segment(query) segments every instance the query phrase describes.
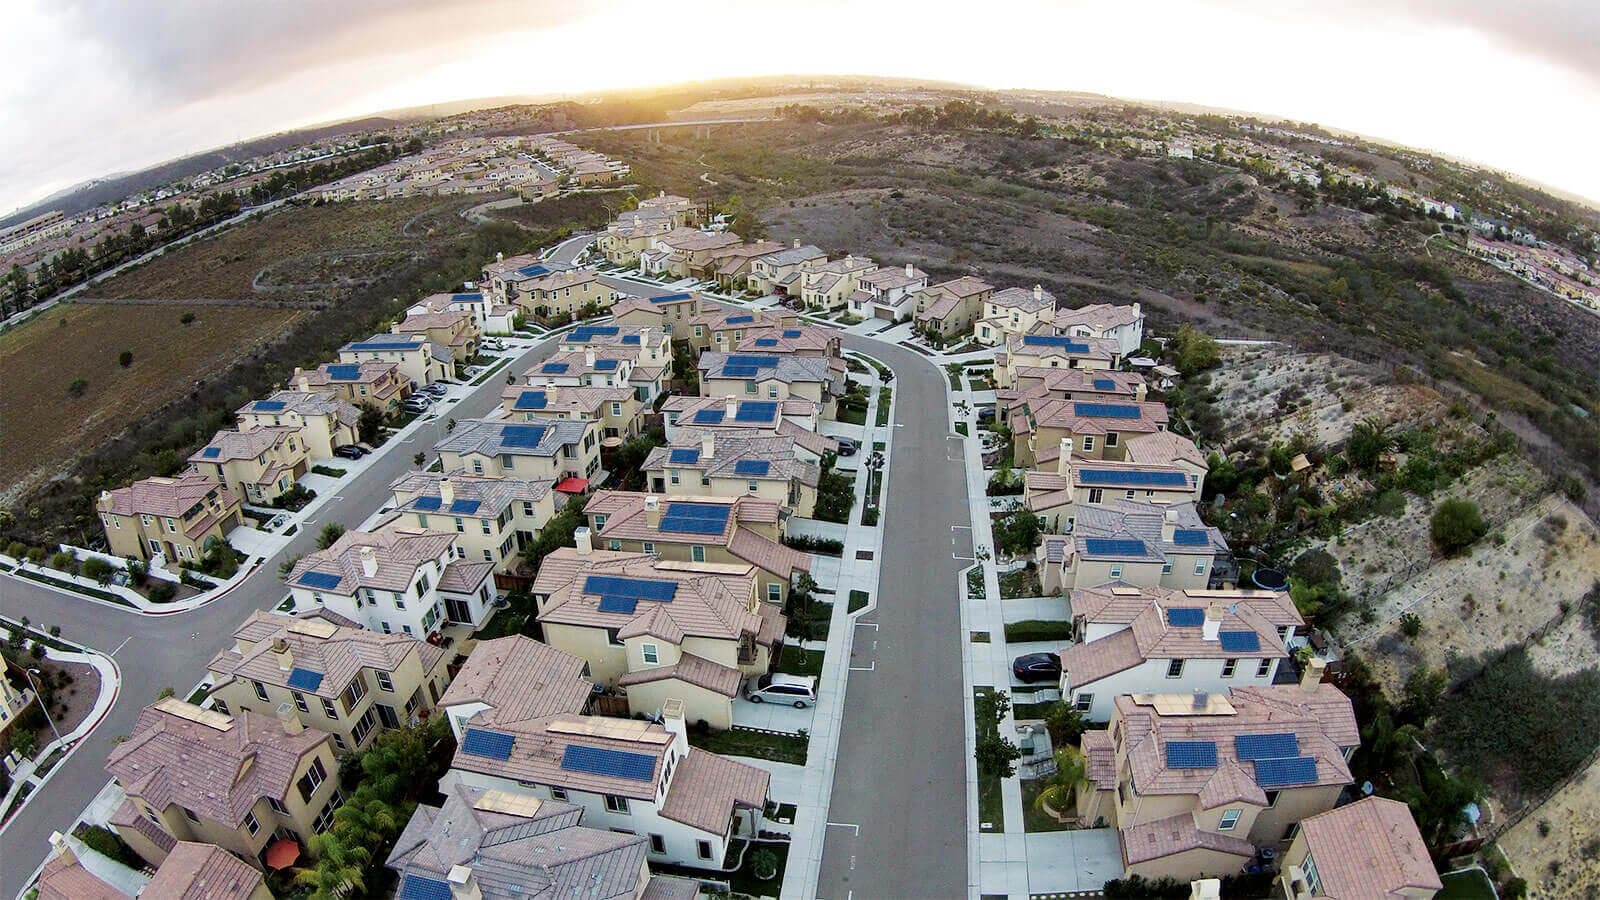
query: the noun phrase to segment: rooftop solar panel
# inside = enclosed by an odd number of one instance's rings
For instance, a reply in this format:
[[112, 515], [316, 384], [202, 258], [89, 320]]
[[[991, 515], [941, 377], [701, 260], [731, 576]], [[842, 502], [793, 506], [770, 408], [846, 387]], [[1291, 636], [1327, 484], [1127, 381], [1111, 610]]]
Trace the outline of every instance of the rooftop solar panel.
[[1186, 769], [1199, 768], [1216, 768], [1218, 763], [1217, 748], [1214, 741], [1168, 741], [1165, 747], [1166, 765], [1170, 768]]
[[1170, 608], [1165, 611], [1169, 626], [1182, 627], [1198, 627], [1203, 625], [1205, 616], [1204, 610], [1199, 608]]
[[1116, 387], [1116, 382], [1111, 379], [1094, 378], [1092, 382], [1094, 389], [1103, 391], [1114, 390]]
[[452, 893], [450, 884], [445, 881], [408, 873], [404, 878], [398, 896], [400, 900], [451, 900]]
[[596, 361], [595, 366], [596, 371], [613, 371], [617, 369], [619, 365], [619, 361], [614, 359], [602, 359]]
[[749, 323], [754, 321], [754, 315], [736, 315], [728, 318], [727, 321], [730, 324], [740, 324]]
[[1131, 405], [1098, 403], [1081, 403], [1074, 403], [1074, 413], [1079, 416], [1099, 418], [1139, 419], [1142, 413], [1139, 407]]
[[1145, 542], [1138, 540], [1112, 539], [1100, 539], [1093, 538], [1084, 540], [1088, 553], [1099, 555], [1128, 556], [1143, 556], [1146, 552]]
[[317, 690], [324, 677], [323, 673], [295, 666], [291, 671], [287, 683], [289, 687], [300, 690], [313, 691]]
[[453, 294], [451, 299], [454, 301], [475, 301], [483, 299], [483, 295], [480, 291], [473, 293], [459, 293]]
[[697, 411], [693, 417], [693, 421], [697, 424], [718, 424], [723, 422], [725, 411], [721, 409], [707, 409]]
[[739, 475], [760, 476], [766, 476], [770, 470], [770, 462], [766, 460], [742, 460], [735, 463], [735, 473]]
[[662, 295], [650, 298], [650, 302], [655, 303], [665, 303], [691, 299], [692, 295], [688, 293], [681, 292], [670, 294]]
[[776, 347], [779, 343], [778, 339], [772, 338], [757, 338], [754, 342], [755, 346], [760, 347]]
[[1204, 529], [1178, 529], [1174, 531], [1173, 543], [1180, 546], [1205, 546], [1210, 544], [1209, 532]]
[[254, 403], [252, 408], [257, 411], [270, 412], [281, 411], [286, 408], [287, 403], [283, 401], [258, 401]]
[[785, 330], [781, 333], [784, 338], [798, 338], [802, 336], [802, 331], [795, 329], [797, 330]]
[[674, 598], [677, 587], [677, 582], [624, 577], [606, 576], [588, 576], [585, 581], [584, 593], [594, 595], [610, 595], [663, 602], [669, 602]]
[[637, 345], [641, 343], [641, 337], [638, 333], [622, 336], [621, 343], [626, 344]]
[[1259, 636], [1255, 631], [1220, 631], [1219, 638], [1221, 649], [1226, 652], [1258, 652], [1261, 648]]
[[1059, 347], [1071, 353], [1086, 353], [1090, 350], [1087, 344], [1075, 341], [1067, 336], [1037, 335], [1026, 335], [1023, 339], [1024, 346]]
[[548, 429], [544, 426], [536, 425], [506, 425], [502, 432], [502, 444], [507, 447], [526, 448], [533, 448], [538, 446]]
[[504, 760], [509, 758], [514, 741], [513, 735], [489, 730], [468, 727], [465, 731], [460, 748], [462, 752], [481, 757]]
[[730, 507], [725, 506], [687, 503], [668, 503], [659, 527], [663, 531], [691, 534], [719, 535], [725, 530]]
[[598, 612], [617, 613], [630, 615], [635, 612], [637, 604], [637, 598], [607, 595], [601, 597], [598, 607]]
[[569, 367], [568, 363], [546, 363], [541, 368], [541, 372], [548, 374], [558, 374], [567, 372]]
[[420, 496], [415, 499], [412, 504], [413, 508], [423, 511], [438, 511], [441, 507], [441, 498], [436, 496]]
[[1235, 747], [1238, 757], [1242, 760], [1251, 761], [1265, 759], [1295, 757], [1299, 755], [1298, 739], [1295, 733], [1242, 734], [1235, 736]]
[[1295, 757], [1295, 758], [1259, 760], [1255, 762], [1256, 781], [1261, 786], [1266, 788], [1310, 784], [1315, 783], [1318, 779], [1316, 759], [1311, 757]]
[[679, 464], [695, 464], [699, 462], [700, 455], [700, 451], [696, 449], [674, 449], [669, 452], [669, 462]]
[[217, 447], [209, 446], [202, 450], [201, 455], [206, 458], [220, 458], [221, 448]]
[[351, 349], [372, 351], [381, 350], [409, 349], [419, 346], [425, 339], [422, 335], [408, 336], [391, 340], [379, 340], [367, 341], [351, 345]]
[[523, 391], [518, 397], [513, 407], [517, 409], [545, 409], [548, 405], [548, 398], [545, 391]]
[[759, 368], [769, 368], [777, 365], [779, 359], [775, 356], [768, 356], [735, 354], [727, 357], [725, 365], [734, 366], [747, 366]]
[[360, 376], [360, 365], [341, 364], [339, 365], [327, 365], [326, 370], [331, 379], [344, 381], [353, 380], [357, 380]]
[[312, 571], [308, 571], [298, 576], [297, 583], [307, 587], [323, 589], [329, 589], [337, 587], [342, 579], [339, 575]]
[[735, 421], [748, 422], [761, 422], [770, 421], [777, 415], [778, 403], [769, 401], [748, 401], [740, 404], [736, 412]]
[[655, 756], [610, 749], [573, 744], [565, 748], [560, 765], [563, 770], [606, 776], [613, 776], [638, 781], [648, 781], [654, 776]]
[[468, 515], [476, 513], [482, 504], [478, 499], [457, 499], [451, 503], [449, 510], [451, 514]]
[[542, 265], [535, 264], [518, 269], [516, 274], [530, 278], [548, 274], [551, 270]]
[[740, 378], [748, 378], [756, 376], [761, 370], [755, 367], [745, 366], [728, 365], [723, 367], [721, 375], [725, 377]]
[[1189, 483], [1188, 478], [1183, 472], [1158, 472], [1124, 469], [1079, 469], [1079, 477], [1082, 483], [1090, 485], [1108, 485], [1162, 487], [1186, 487]]

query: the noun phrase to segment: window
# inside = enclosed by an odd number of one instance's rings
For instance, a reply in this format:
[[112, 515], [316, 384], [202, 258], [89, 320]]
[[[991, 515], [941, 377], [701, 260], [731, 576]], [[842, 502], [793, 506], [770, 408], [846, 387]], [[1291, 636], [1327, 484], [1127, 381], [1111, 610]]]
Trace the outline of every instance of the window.
[[298, 781], [297, 786], [303, 801], [308, 803], [316, 791], [326, 779], [327, 775], [320, 757], [314, 759], [312, 765]]
[[1194, 571], [1194, 575], [1204, 575], [1206, 568], [1206, 562], [1203, 560], [1199, 560], [1195, 562]]
[[325, 715], [331, 719], [338, 719], [338, 714], [337, 709], [331, 700], [327, 698], [319, 698]]
[[1094, 693], [1078, 693], [1074, 699], [1074, 705], [1077, 710], [1086, 712], [1090, 710], [1092, 706], [1094, 698]]
[[244, 821], [244, 825], [249, 834], [253, 836], [260, 830], [260, 824], [252, 812], [247, 812]]
[[629, 814], [629, 803], [627, 798], [606, 794], [604, 800], [606, 810], [610, 812], [622, 814]]
[[265, 701], [269, 700], [265, 686], [261, 683], [256, 681], [252, 681], [253, 690], [258, 699]]
[[695, 562], [705, 562], [705, 549], [703, 545], [691, 545], [692, 560]]
[[1171, 659], [1169, 663], [1166, 677], [1171, 678], [1178, 678], [1182, 676], [1184, 667], [1184, 659]]
[[1082, 448], [1085, 452], [1094, 451], [1094, 437], [1091, 435], [1086, 435], [1083, 439], [1083, 446]]
[[1278, 799], [1280, 792], [1275, 790], [1270, 790], [1265, 792], [1267, 804], [1267, 808], [1274, 808]]
[[1219, 830], [1224, 831], [1234, 830], [1241, 816], [1241, 810], [1237, 809], [1226, 809], [1223, 813], [1219, 822]]
[[618, 635], [618, 629], [609, 628], [606, 629], [608, 644], [615, 646], [621, 646], [624, 644]]
[[756, 493], [760, 487], [756, 480], [749, 480], [747, 483], [747, 490], [751, 493]]
[[493, 551], [488, 548], [482, 550], [484, 561], [493, 563], [495, 561]]
[[1100, 504], [1103, 499], [1103, 490], [1099, 488], [1091, 488], [1089, 492], [1088, 503], [1093, 504]]
[[649, 643], [644, 643], [641, 647], [642, 657], [644, 662], [651, 665], [659, 664], [659, 650], [656, 644]]
[[611, 409], [611, 415], [615, 417], [621, 415], [621, 406], [620, 402], [614, 401], [610, 403]]
[[1113, 579], [1117, 579], [1121, 577], [1123, 572], [1123, 565], [1117, 564], [1110, 567], [1110, 577]]
[[568, 801], [568, 793], [564, 788], [551, 787], [550, 790], [551, 798], [560, 801]]
[[278, 799], [274, 797], [268, 796], [267, 799], [270, 807], [277, 813], [283, 815], [291, 815], [289, 809]]
[[1273, 663], [1272, 659], [1263, 659], [1258, 662], [1257, 677], [1267, 677], [1271, 671]]
[[769, 583], [767, 586], [767, 596], [768, 602], [778, 604], [782, 602], [781, 591], [781, 586], [776, 583]]
[[225, 715], [229, 715], [231, 714], [227, 705], [222, 699], [213, 699], [213, 708], [217, 711]]
[[1115, 432], [1108, 432], [1105, 437], [1104, 444], [1105, 448], [1112, 448], [1118, 446], [1119, 435]]
[[488, 535], [492, 534], [492, 522], [488, 519], [480, 519], [480, 526], [482, 534]]
[[1136, 490], [1130, 489], [1125, 492], [1125, 499], [1130, 500], [1135, 500]]
[[769, 399], [778, 399], [779, 393], [776, 383], [768, 386], [768, 395]]
[[343, 796], [336, 791], [322, 811], [313, 822], [313, 830], [317, 833], [325, 832], [332, 826], [334, 819], [334, 814], [343, 801]]
[[199, 817], [193, 811], [186, 807], [180, 807], [185, 815], [190, 821], [199, 824]]
[[1163, 575], [1172, 573], [1173, 567], [1171, 560], [1164, 562], [1161, 572]]
[[670, 483], [675, 485], [680, 483], [680, 474], [678, 470], [674, 469], [669, 471]]
[[392, 680], [388, 673], [381, 671], [377, 671], [376, 676], [377, 682], [381, 690], [388, 692], [393, 692], [394, 688]]
[[702, 839], [697, 841], [697, 854], [700, 859], [709, 860], [713, 858], [712, 854], [713, 850], [711, 842], [707, 840]]
[[643, 552], [647, 554], [655, 554], [655, 546], [653, 542], [649, 541], [644, 541], [642, 544]]
[[360, 746], [373, 729], [376, 717], [373, 710], [370, 706], [367, 711], [356, 723], [352, 731], [352, 736], [356, 745]]
[[649, 834], [649, 845], [651, 853], [662, 854], [666, 852], [665, 840], [663, 835], [657, 834]]
[[758, 391], [758, 385], [752, 381], [747, 381], [745, 384], [745, 392], [748, 394], [756, 394]]
[[309, 713], [309, 708], [304, 695], [297, 691], [293, 691], [292, 694], [295, 706], [300, 712]]
[[1225, 659], [1222, 668], [1221, 677], [1226, 678], [1233, 678], [1237, 665], [1237, 659]]
[[620, 551], [622, 548], [620, 539], [614, 539], [616, 538], [610, 540], [609, 545], [609, 549], [613, 551]]

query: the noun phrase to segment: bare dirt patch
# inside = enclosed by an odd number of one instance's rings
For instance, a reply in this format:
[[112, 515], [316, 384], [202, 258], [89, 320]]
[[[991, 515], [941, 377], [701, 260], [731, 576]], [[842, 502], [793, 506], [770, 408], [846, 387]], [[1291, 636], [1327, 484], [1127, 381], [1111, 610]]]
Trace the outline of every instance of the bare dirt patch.
[[1520, 876], [1528, 881], [1530, 898], [1593, 898], [1600, 895], [1600, 815], [1600, 760], [1597, 760], [1498, 839], [1498, 844]]

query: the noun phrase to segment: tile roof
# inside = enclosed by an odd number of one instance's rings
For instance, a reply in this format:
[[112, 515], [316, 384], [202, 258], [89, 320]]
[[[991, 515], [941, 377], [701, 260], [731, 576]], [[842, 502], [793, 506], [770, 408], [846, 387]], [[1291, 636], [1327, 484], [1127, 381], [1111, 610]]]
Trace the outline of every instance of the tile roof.
[[1006, 308], [1016, 308], [1025, 312], [1034, 312], [1055, 308], [1056, 300], [1054, 295], [1038, 286], [1034, 288], [1010, 287], [996, 292], [983, 302]]
[[527, 384], [513, 384], [502, 389], [501, 398], [508, 411], [518, 413], [526, 410], [551, 415], [559, 413], [596, 419], [604, 414], [604, 405], [613, 402], [629, 403], [636, 398], [633, 389], [624, 385], [610, 386], [531, 386]]
[[[1207, 640], [1203, 637], [1206, 605], [1148, 605], [1135, 617], [1129, 627], [1099, 639], [1076, 644], [1060, 652], [1064, 677], [1074, 688], [1082, 688], [1110, 675], [1132, 668], [1148, 660], [1193, 659], [1287, 659], [1288, 653], [1274, 626], [1252, 607], [1242, 604], [1231, 610], [1219, 606], [1222, 633], [1245, 632], [1256, 637], [1255, 649], [1231, 647], [1221, 640]], [[1174, 610], [1197, 611], [1196, 622], [1194, 626], [1173, 624], [1168, 614]], [[1091, 624], [1106, 624], [1100, 621], [1085, 618]]]
[[[641, 466], [643, 472], [664, 473], [668, 468], [683, 469], [702, 472], [709, 478], [725, 478], [785, 481], [796, 480], [814, 487], [820, 478], [820, 468], [815, 464], [800, 461], [795, 454], [796, 442], [792, 436], [770, 434], [719, 434], [714, 430], [681, 428], [670, 446], [654, 448]], [[703, 435], [712, 435], [713, 453], [709, 458], [702, 454]], [[766, 462], [765, 471], [757, 473], [749, 466], [739, 472], [741, 463]]]
[[828, 383], [831, 379], [830, 368], [827, 360], [821, 357], [786, 354], [776, 355], [713, 352], [708, 351], [701, 354], [697, 364], [702, 379], [774, 380], [788, 384], [799, 382]]
[[[1009, 333], [1006, 342], [1009, 363], [996, 357], [996, 365], [1011, 365], [1020, 368], [1029, 366], [1014, 362], [1015, 357], [1036, 357], [1041, 360], [1050, 358], [1099, 360], [1108, 362], [1120, 356], [1120, 345], [1113, 339], [1090, 337], [1066, 337], [1055, 335], [1051, 326], [1042, 323], [1028, 334]], [[1007, 324], [1003, 319], [998, 321], [1003, 326]]]
[[226, 511], [239, 505], [240, 501], [230, 490], [207, 477], [196, 473], [187, 473], [176, 477], [150, 477], [108, 492], [109, 496], [101, 498], [101, 510], [115, 514], [127, 516], [143, 514], [157, 516], [180, 518], [214, 494], [218, 504]]
[[730, 698], [737, 695], [741, 679], [740, 670], [685, 652], [676, 664], [642, 669], [630, 672], [620, 677], [617, 684], [624, 686], [652, 683], [665, 680], [679, 680]]
[[106, 768], [128, 794], [162, 810], [176, 803], [212, 820], [236, 827], [260, 798], [286, 799], [299, 761], [332, 738], [311, 728], [290, 735], [278, 720], [243, 711], [235, 717], [198, 708], [176, 698], [167, 698], [141, 711], [129, 738], [112, 749]]
[[[353, 531], [345, 533], [329, 548], [307, 554], [293, 567], [287, 580], [290, 585], [350, 595], [358, 588], [403, 592], [409, 588], [418, 569], [432, 561], [448, 559], [455, 542], [455, 533], [403, 527], [392, 524], [371, 532]], [[367, 575], [363, 568], [361, 548], [371, 548], [378, 567], [373, 575]]]
[[738, 808], [763, 809], [767, 798], [770, 775], [764, 770], [698, 749], [691, 749], [678, 767], [660, 811], [662, 816], [708, 832], [726, 836], [730, 831], [732, 814]]
[[1193, 850], [1202, 849], [1227, 853], [1247, 859], [1254, 857], [1255, 848], [1246, 840], [1228, 835], [1201, 830], [1197, 825], [1193, 813], [1185, 812], [1170, 817], [1123, 828], [1120, 833], [1124, 862], [1130, 866]]
[[1105, 586], [1072, 591], [1069, 603], [1074, 617], [1083, 617], [1086, 622], [1101, 624], [1131, 624], [1148, 609], [1157, 606], [1161, 608], [1204, 608], [1214, 603], [1246, 609], [1274, 628], [1288, 627], [1299, 628], [1304, 626], [1304, 621], [1287, 592], [1245, 589], [1215, 590], [1188, 589], [1183, 590], [1154, 587]]
[[398, 380], [399, 363], [376, 360], [370, 360], [357, 363], [326, 363], [313, 370], [300, 372], [290, 380], [290, 385], [298, 389], [298, 379], [304, 377], [311, 388], [343, 384], [370, 384], [392, 376]]
[[730, 232], [705, 232], [691, 228], [679, 228], [656, 238], [658, 245], [682, 252], [697, 252], [724, 248], [743, 241], [738, 235]]
[[1146, 383], [1141, 373], [1054, 366], [1017, 366], [1013, 372], [1013, 380], [1018, 387], [997, 391], [997, 399], [1005, 401], [1008, 409], [1023, 402], [1040, 402], [1049, 398], [1064, 398], [1069, 394], [1101, 394], [1133, 398], [1138, 387]]
[[1086, 776], [1097, 790], [1109, 790], [1114, 788], [1116, 783], [1116, 773], [1115, 752], [1109, 729], [1091, 729], [1083, 732], [1080, 745], [1084, 755], [1086, 764]]
[[[395, 673], [415, 654], [424, 677], [433, 672], [445, 656], [445, 650], [401, 634], [384, 634], [357, 627], [347, 627], [275, 613], [253, 611], [235, 631], [235, 645], [216, 654], [208, 664], [208, 671], [230, 678], [238, 678], [288, 687], [293, 672], [304, 670], [322, 676], [315, 687], [297, 687], [301, 692], [336, 699], [363, 669]], [[290, 668], [281, 666], [273, 645], [281, 639], [290, 653]], [[251, 645], [241, 651], [240, 643]]]
[[108, 818], [108, 823], [119, 828], [129, 828], [136, 831], [155, 846], [165, 851], [170, 851], [176, 844], [176, 839], [165, 831], [149, 821], [131, 799], [125, 799]]
[[296, 413], [304, 417], [332, 416], [341, 424], [353, 427], [359, 423], [360, 410], [353, 404], [343, 399], [333, 391], [302, 392], [295, 390], [286, 390], [273, 393], [263, 400], [253, 401], [235, 411], [237, 415], [281, 415], [287, 413]]
[[1054, 319], [1055, 327], [1064, 332], [1073, 326], [1082, 325], [1101, 331], [1135, 323], [1142, 317], [1142, 312], [1133, 305], [1109, 304], [1091, 304], [1075, 309], [1057, 309]]
[[[458, 747], [451, 768], [594, 793], [605, 793], [653, 802], [658, 798], [657, 786], [673, 748], [673, 735], [658, 724], [629, 720], [565, 714], [511, 722], [501, 719], [494, 727], [494, 733], [510, 737], [508, 752], [503, 756], [485, 756]], [[636, 778], [563, 765], [569, 747], [581, 747], [648, 757], [652, 766], [647, 778]], [[469, 726], [478, 726], [481, 713], [468, 720]]]
[[265, 884], [261, 872], [218, 846], [184, 841], [177, 844], [162, 863], [146, 889], [148, 897], [174, 900], [246, 900]]
[[69, 862], [65, 855], [52, 852], [39, 876], [35, 900], [131, 900], [135, 895], [117, 888], [102, 879], [86, 865], [82, 858], [74, 858]]
[[1335, 900], [1357, 900], [1361, 898], [1401, 898], [1414, 895], [1402, 891], [1439, 891], [1443, 885], [1407, 804], [1379, 797], [1368, 797], [1354, 803], [1301, 820], [1301, 832], [1322, 884], [1322, 895]]
[[793, 247], [766, 255], [761, 259], [772, 266], [777, 267], [797, 265], [814, 260], [825, 259], [827, 253], [813, 245], [804, 245], [799, 247]]
[[[290, 438], [298, 436], [300, 429], [290, 426], [263, 426], [246, 431], [224, 430], [216, 432], [208, 444], [187, 459], [191, 462], [221, 463], [255, 458], [286, 443]], [[302, 452], [305, 448], [302, 441], [298, 446]]]
[[499, 455], [509, 453], [514, 455], [554, 457], [561, 452], [561, 448], [581, 442], [586, 431], [596, 426], [591, 420], [549, 419], [539, 418], [515, 422], [505, 420], [469, 419], [458, 421], [456, 429], [435, 445], [435, 451], [463, 454]]
[[1128, 438], [1124, 444], [1128, 460], [1133, 463], [1167, 465], [1183, 462], [1202, 467], [1208, 466], [1205, 456], [1190, 438], [1168, 431], [1158, 431]]
[[791, 326], [776, 325], [746, 331], [735, 348], [739, 353], [825, 353], [833, 349], [839, 340], [837, 333], [831, 330], [808, 324]]
[[[1096, 402], [1077, 399], [1051, 398], [1026, 404], [1022, 414], [1029, 419], [1029, 431], [1044, 428], [1060, 429], [1076, 434], [1098, 435], [1113, 431], [1124, 434], [1132, 432], [1158, 432], [1168, 423], [1168, 413], [1165, 404], [1157, 402], [1122, 401], [1118, 402]], [[1086, 465], [1098, 461], [1085, 460]]]
[[471, 703], [485, 703], [490, 709], [476, 714], [471, 721], [489, 727], [567, 713], [581, 712], [592, 690], [592, 683], [583, 676], [585, 661], [521, 634], [479, 642], [438, 702], [441, 708]]
[[[553, 492], [554, 481], [550, 479], [493, 478], [474, 475], [464, 470], [445, 474], [415, 471], [406, 472], [389, 484], [399, 503], [397, 508], [407, 511], [446, 515], [471, 514], [481, 518], [494, 518], [510, 504], [523, 501], [537, 502]], [[442, 499], [443, 483], [448, 480], [453, 502], [447, 505]], [[478, 508], [470, 513], [463, 512], [467, 507], [463, 501], [476, 503]], [[564, 501], [557, 494], [557, 505]]]

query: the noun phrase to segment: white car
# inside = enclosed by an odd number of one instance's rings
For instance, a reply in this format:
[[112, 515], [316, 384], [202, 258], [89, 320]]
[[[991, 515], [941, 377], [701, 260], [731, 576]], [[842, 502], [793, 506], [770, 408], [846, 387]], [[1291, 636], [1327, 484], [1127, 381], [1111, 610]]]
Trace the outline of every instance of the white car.
[[805, 708], [814, 704], [816, 700], [816, 678], [812, 676], [800, 676], [781, 673], [769, 673], [753, 679], [747, 684], [744, 696], [752, 703], [771, 702], [792, 704], [795, 708]]

